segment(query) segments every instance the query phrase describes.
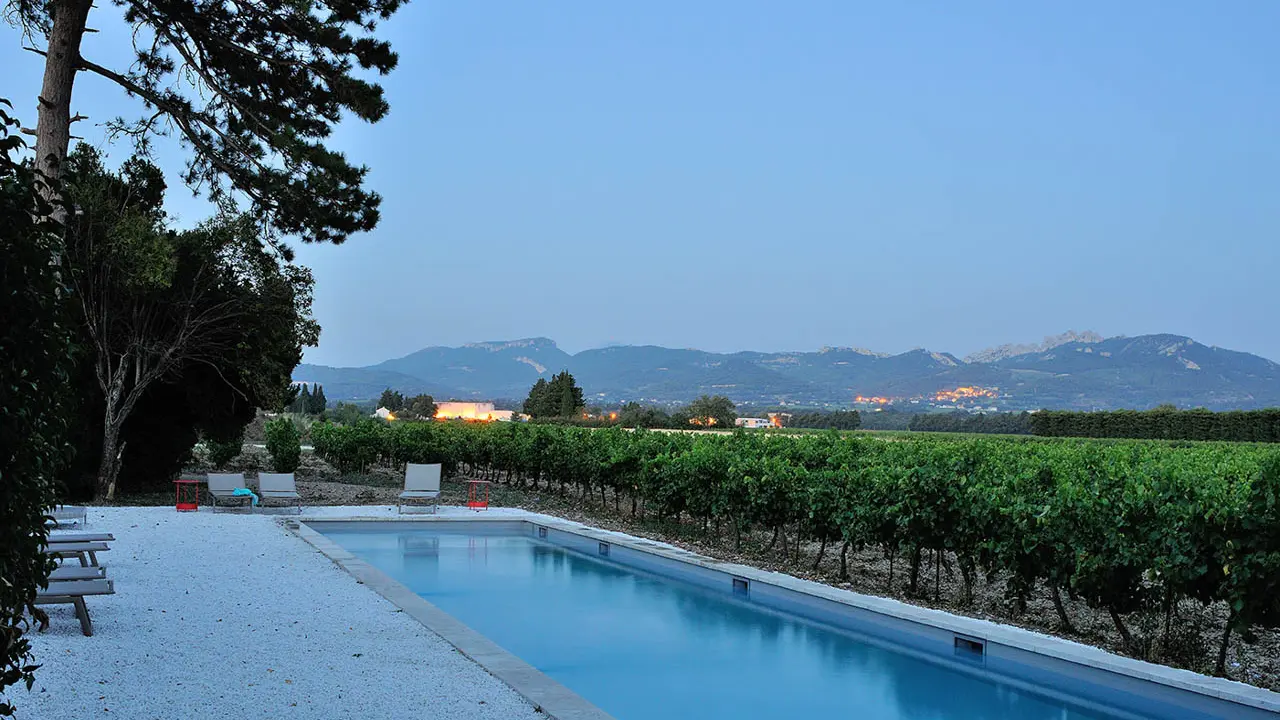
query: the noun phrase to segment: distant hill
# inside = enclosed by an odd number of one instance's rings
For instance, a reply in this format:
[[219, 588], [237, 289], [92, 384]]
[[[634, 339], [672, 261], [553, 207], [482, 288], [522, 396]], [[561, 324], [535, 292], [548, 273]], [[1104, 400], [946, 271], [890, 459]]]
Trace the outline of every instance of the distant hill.
[[[892, 355], [855, 348], [824, 348], [815, 352], [777, 353], [743, 352], [727, 354], [652, 346], [615, 346], [568, 354], [547, 338], [468, 344], [458, 348], [432, 347], [369, 367], [339, 368], [304, 364], [295, 369], [294, 381], [322, 382], [330, 399], [371, 399], [389, 386], [407, 393], [429, 392], [438, 398], [522, 398], [537, 379], [568, 368], [587, 392], [588, 402], [604, 404], [635, 400], [653, 403], [686, 402], [700, 394], [724, 394], [741, 404], [848, 407], [857, 396], [892, 398], [895, 405], [928, 407], [996, 407], [1001, 410], [1150, 408], [1160, 404], [1227, 409], [1280, 406], [1280, 364], [1251, 354], [1202, 345], [1187, 337], [1163, 334], [1103, 339], [1094, 333], [1069, 332], [1036, 345], [1005, 345], [960, 359], [953, 355], [920, 349]], [[950, 390], [981, 387], [976, 397]]]

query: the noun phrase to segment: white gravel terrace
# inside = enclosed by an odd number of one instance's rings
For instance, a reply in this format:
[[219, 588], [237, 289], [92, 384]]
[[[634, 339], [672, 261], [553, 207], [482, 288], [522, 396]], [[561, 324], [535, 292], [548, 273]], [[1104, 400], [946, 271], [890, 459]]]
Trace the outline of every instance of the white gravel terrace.
[[[21, 685], [8, 691], [21, 719], [126, 718], [141, 720], [180, 718], [545, 718], [514, 691], [281, 526], [274, 515], [216, 512], [177, 513], [172, 507], [90, 508], [86, 532], [112, 532], [116, 539], [99, 558], [115, 586], [116, 595], [87, 598], [95, 635], [83, 637], [71, 605], [47, 606], [51, 624], [47, 632], [31, 634], [36, 661], [41, 665], [30, 693]], [[361, 508], [306, 508], [306, 515], [346, 516], [394, 513], [394, 508]], [[442, 515], [466, 510], [442, 508]]]

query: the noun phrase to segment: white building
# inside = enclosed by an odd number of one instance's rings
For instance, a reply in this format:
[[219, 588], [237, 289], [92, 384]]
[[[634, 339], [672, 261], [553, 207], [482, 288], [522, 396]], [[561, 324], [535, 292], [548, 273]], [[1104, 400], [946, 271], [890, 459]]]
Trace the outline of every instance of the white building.
[[464, 402], [446, 401], [436, 403], [437, 411], [435, 418], [440, 419], [459, 419], [481, 421], [509, 421], [513, 419], [514, 412], [509, 410], [495, 410], [493, 402]]
[[773, 427], [773, 423], [767, 418], [760, 418], [740, 417], [735, 419], [735, 426], [750, 429], [761, 429]]

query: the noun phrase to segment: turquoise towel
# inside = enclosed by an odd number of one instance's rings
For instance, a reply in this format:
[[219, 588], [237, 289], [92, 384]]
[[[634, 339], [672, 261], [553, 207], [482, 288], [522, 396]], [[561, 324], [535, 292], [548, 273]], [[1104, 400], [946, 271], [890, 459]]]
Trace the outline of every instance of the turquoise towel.
[[251, 496], [251, 506], [257, 506], [259, 503], [259, 496], [247, 488], [237, 488], [233, 490], [232, 495], [237, 496]]

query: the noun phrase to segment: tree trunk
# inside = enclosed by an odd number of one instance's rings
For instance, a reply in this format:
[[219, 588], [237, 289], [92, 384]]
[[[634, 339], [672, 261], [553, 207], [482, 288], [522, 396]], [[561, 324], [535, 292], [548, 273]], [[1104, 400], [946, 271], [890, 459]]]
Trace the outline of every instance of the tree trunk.
[[919, 545], [913, 546], [910, 562], [910, 569], [908, 593], [914, 597], [918, 592], [918, 584], [921, 561], [921, 549]]
[[776, 543], [779, 537], [780, 530], [780, 526], [775, 526], [773, 535], [771, 540], [769, 544], [765, 549], [766, 552], [772, 550]]
[[1127, 651], [1131, 654], [1135, 652], [1135, 645], [1132, 637], [1119, 614], [1112, 607], [1108, 607], [1108, 611], [1118, 632], [1121, 636]]
[[122, 449], [118, 447], [119, 439], [120, 423], [114, 419], [109, 409], [105, 422], [97, 484], [97, 496], [109, 501], [113, 500], [119, 468], [119, 456]]
[[942, 563], [942, 550], [934, 550], [935, 589], [935, 602], [939, 601], [940, 597], [940, 571]]
[[1062, 600], [1060, 589], [1057, 584], [1050, 584], [1052, 599], [1063, 629], [1067, 632], [1075, 634], [1076, 632], [1066, 612], [1064, 604]]
[[[50, 4], [54, 23], [49, 36], [42, 89], [38, 101], [38, 116], [36, 150], [36, 168], [52, 179], [59, 179], [69, 146], [71, 118], [70, 107], [73, 87], [80, 58], [80, 48], [92, 0], [58, 0]], [[61, 220], [63, 211], [55, 209], [55, 219]], [[52, 200], [49, 190], [45, 195]]]
[[812, 569], [816, 571], [820, 565], [826, 551], [828, 543], [827, 539], [823, 538], [820, 544], [820, 548], [814, 563]]
[[850, 543], [846, 540], [841, 548], [840, 557], [840, 579], [849, 580], [847, 569], [847, 555]]
[[958, 561], [964, 585], [964, 597], [963, 601], [966, 607], [973, 605], [973, 590], [975, 571], [968, 560], [960, 559]]
[[1235, 617], [1233, 612], [1227, 619], [1226, 626], [1218, 652], [1215, 668], [1215, 675], [1222, 677], [1226, 677], [1225, 663], [1231, 634]]

